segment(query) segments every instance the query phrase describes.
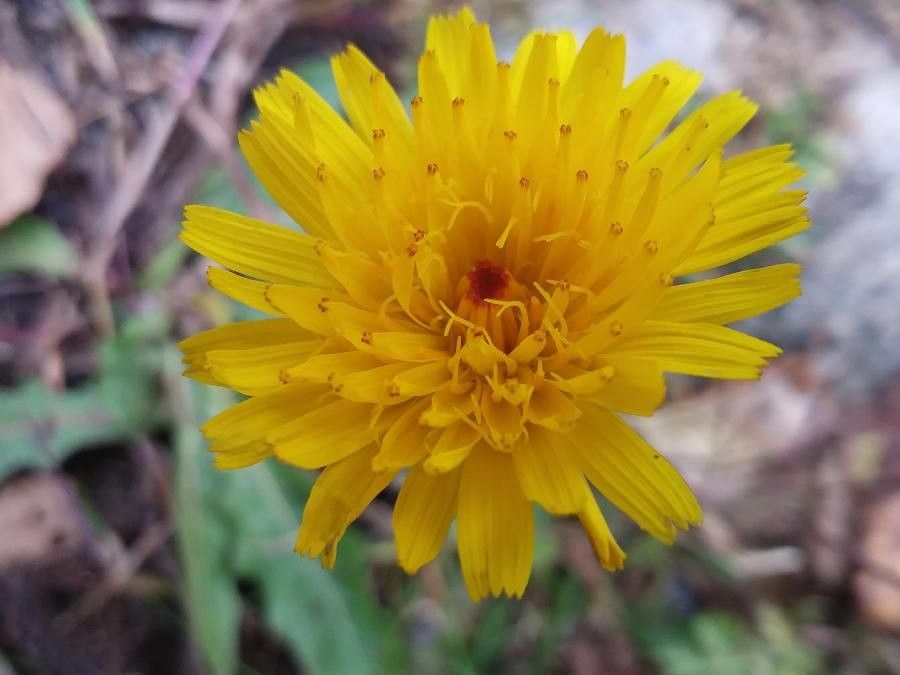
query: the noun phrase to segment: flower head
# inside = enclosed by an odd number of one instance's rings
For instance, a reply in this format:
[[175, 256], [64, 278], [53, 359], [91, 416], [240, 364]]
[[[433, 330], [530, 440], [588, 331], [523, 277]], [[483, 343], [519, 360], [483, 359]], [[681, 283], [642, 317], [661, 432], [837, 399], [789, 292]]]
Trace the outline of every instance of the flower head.
[[700, 75], [667, 60], [623, 86], [624, 41], [599, 29], [579, 48], [570, 32], [530, 34], [509, 63], [497, 60], [488, 27], [464, 9], [454, 16], [431, 18], [409, 114], [382, 73], [354, 46], [333, 58], [333, 71], [349, 124], [303, 81], [288, 71], [255, 93], [261, 117], [239, 136], [243, 153], [266, 188], [304, 232], [208, 207], [188, 206], [182, 240], [222, 266], [208, 270], [212, 287], [274, 318], [219, 327], [182, 342], [188, 377], [234, 389], [250, 398], [216, 416], [203, 427], [220, 468], [242, 468], [270, 456], [305, 469], [322, 469], [305, 509], [296, 550], [332, 566], [342, 534], [377, 494], [403, 476], [393, 516], [398, 562], [410, 574], [437, 555], [455, 518], [461, 568], [471, 596], [523, 594], [533, 557], [533, 501], [554, 515], [578, 517], [603, 567], [617, 570], [625, 558], [600, 512], [591, 485], [653, 536], [667, 542], [702, 518], [697, 500], [675, 469], [618, 416], [651, 414], [665, 398], [664, 371], [733, 379], [753, 379], [779, 348], [722, 325], [767, 311], [799, 295], [798, 266], [784, 264], [681, 284], [682, 278], [741, 258], [807, 228], [802, 192], [784, 189], [801, 176], [787, 146], [769, 147], [723, 159], [722, 147], [751, 119], [757, 107], [737, 92], [714, 98], [674, 125], [673, 121], [699, 85]]

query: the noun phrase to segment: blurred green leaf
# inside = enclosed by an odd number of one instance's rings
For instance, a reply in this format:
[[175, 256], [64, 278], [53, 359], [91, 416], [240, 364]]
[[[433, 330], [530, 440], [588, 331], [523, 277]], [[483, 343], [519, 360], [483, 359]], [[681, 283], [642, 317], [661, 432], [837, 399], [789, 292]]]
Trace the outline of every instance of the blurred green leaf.
[[[815, 652], [809, 647], [796, 640], [793, 630], [781, 615], [775, 616], [763, 609], [760, 618], [760, 636], [736, 617], [722, 613], [705, 613], [696, 616], [683, 627], [673, 623], [659, 626], [653, 640], [648, 641], [649, 655], [664, 673], [671, 675], [693, 675], [697, 673], [715, 673], [719, 675], [812, 675], [821, 672], [821, 664]], [[773, 621], [779, 625], [775, 630]]]
[[0, 274], [31, 272], [39, 273], [54, 278], [64, 278], [70, 276], [76, 268], [77, 255], [69, 242], [59, 231], [55, 224], [45, 219], [30, 215], [21, 217], [4, 229], [0, 230]]
[[180, 376], [181, 367], [176, 353], [167, 360], [167, 381], [171, 382], [170, 396], [176, 423], [174, 442], [175, 458], [175, 489], [178, 543], [184, 578], [184, 591], [191, 628], [206, 661], [214, 675], [231, 675], [237, 668], [237, 633], [240, 614], [240, 604], [229, 560], [230, 534], [214, 507], [218, 497], [216, 490], [222, 487], [210, 478], [209, 458], [205, 450], [205, 442], [195, 422], [197, 417], [206, 417], [228, 404], [228, 393], [214, 388], [195, 386]]
[[15, 471], [27, 468], [50, 468], [60, 463], [76, 450], [92, 445], [133, 438], [155, 427], [160, 419], [154, 379], [160, 368], [160, 353], [156, 336], [160, 326], [153, 324], [159, 318], [135, 317], [116, 338], [100, 347], [99, 354], [100, 367], [97, 379], [77, 388], [61, 392], [50, 389], [36, 379], [14, 389], [0, 392], [0, 447], [0, 479]]
[[137, 283], [138, 287], [145, 291], [158, 293], [162, 291], [176, 276], [182, 269], [185, 261], [191, 253], [190, 249], [177, 238], [171, 238], [153, 257], [149, 263], [139, 275]]
[[[176, 447], [178, 531], [192, 630], [211, 669], [217, 675], [234, 672], [237, 665], [238, 580], [255, 585], [260, 591], [260, 612], [273, 632], [283, 639], [309, 674], [363, 674], [377, 672], [390, 638], [391, 624], [376, 606], [372, 589], [363, 592], [344, 576], [321, 569], [318, 563], [300, 558], [292, 550], [302, 505], [288, 502], [283, 485], [289, 480], [300, 494], [307, 494], [312, 482], [307, 474], [269, 462], [236, 472], [215, 471], [197, 427], [232, 401], [230, 392], [193, 383], [181, 377], [177, 354], [173, 350], [167, 360], [167, 380], [177, 421]], [[354, 538], [348, 535], [342, 543], [338, 567], [346, 557], [353, 559]]]
[[[292, 551], [294, 535], [299, 521], [299, 508], [289, 506], [273, 473], [285, 468], [263, 464], [227, 477], [234, 479], [229, 490], [222, 495], [225, 508], [232, 518], [235, 533], [236, 573], [242, 578], [254, 581], [261, 589], [263, 614], [271, 628], [289, 644], [306, 668], [313, 673], [372, 673], [371, 661], [367, 658], [359, 628], [349, 610], [348, 604], [335, 576], [322, 568], [317, 562], [300, 558]], [[340, 649], [335, 649], [335, 636], [340, 636]]]

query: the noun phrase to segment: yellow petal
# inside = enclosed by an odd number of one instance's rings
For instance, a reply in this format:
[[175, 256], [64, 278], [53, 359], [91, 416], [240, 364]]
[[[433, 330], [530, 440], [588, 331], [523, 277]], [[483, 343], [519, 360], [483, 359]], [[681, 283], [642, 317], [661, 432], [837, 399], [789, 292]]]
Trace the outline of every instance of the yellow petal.
[[361, 254], [337, 251], [326, 245], [319, 248], [322, 263], [353, 299], [364, 307], [376, 309], [391, 295], [390, 280], [385, 278], [384, 269]]
[[615, 346], [615, 354], [655, 359], [664, 371], [727, 379], [757, 379], [768, 360], [782, 353], [779, 348], [767, 342], [725, 327], [706, 323], [683, 323], [656, 321], [645, 321]]
[[327, 315], [329, 308], [329, 304], [335, 298], [332, 292], [317, 288], [310, 288], [280, 284], [268, 284], [265, 290], [264, 296], [267, 303], [280, 313], [289, 317], [298, 325], [319, 335], [326, 336], [334, 336], [335, 332], [331, 321]]
[[377, 403], [383, 405], [395, 405], [404, 401], [405, 397], [400, 396], [391, 386], [392, 381], [396, 375], [410, 369], [410, 364], [401, 362], [381, 365], [370, 369], [357, 371], [342, 375], [336, 375], [329, 380], [336, 393], [343, 398], [361, 403]]
[[446, 340], [443, 336], [418, 332], [379, 332], [368, 335], [364, 334], [359, 339], [360, 344], [359, 348], [381, 358], [420, 363], [438, 360], [446, 358]]
[[265, 295], [267, 283], [238, 275], [222, 268], [209, 266], [207, 270], [207, 281], [210, 286], [227, 296], [249, 307], [268, 314], [277, 314], [278, 310], [269, 304]]
[[340, 460], [374, 441], [378, 432], [370, 424], [372, 406], [341, 399], [325, 405], [321, 405], [268, 433], [265, 439], [274, 446], [274, 453], [282, 461], [307, 469], [316, 469]]
[[409, 405], [400, 417], [388, 430], [382, 440], [380, 450], [373, 460], [373, 470], [379, 471], [390, 470], [396, 470], [416, 464], [424, 458], [428, 452], [426, 437], [432, 429], [420, 423], [419, 419], [422, 413], [429, 404], [427, 398]]
[[641, 158], [633, 167], [633, 171], [640, 173], [657, 166], [662, 172], [662, 194], [666, 194], [688, 176], [690, 172], [713, 153], [723, 147], [755, 114], [757, 106], [737, 92], [729, 92], [703, 104]]
[[597, 406], [583, 405], [584, 414], [571, 438], [583, 461], [583, 468], [588, 478], [603, 494], [642, 528], [663, 541], [671, 542], [675, 535], [674, 527], [685, 529], [700, 522], [702, 518], [700, 508], [691, 490], [672, 465], [617, 416]]
[[445, 74], [451, 97], [459, 96], [463, 93], [464, 67], [468, 60], [469, 51], [470, 27], [478, 21], [471, 9], [464, 6], [454, 15], [434, 15], [429, 18], [426, 34], [426, 49], [434, 52], [437, 60]]
[[251, 129], [241, 131], [238, 136], [239, 146], [254, 174], [272, 198], [307, 232], [316, 237], [330, 238], [334, 236], [321, 205], [315, 181], [315, 165], [309, 155], [305, 156], [290, 144], [283, 143], [284, 139], [267, 125], [262, 125], [258, 122], [251, 122]]
[[227, 452], [215, 452], [214, 464], [215, 468], [222, 470], [235, 470], [245, 468], [253, 465], [265, 459], [271, 455], [271, 448], [264, 443], [254, 443], [253, 442], [234, 448], [229, 448]]
[[305, 341], [263, 346], [246, 349], [218, 349], [207, 352], [206, 360], [214, 377], [227, 386], [246, 395], [254, 395], [265, 392], [282, 385], [281, 371], [304, 360], [321, 345], [321, 340], [315, 339]]
[[705, 281], [679, 285], [667, 289], [652, 315], [653, 320], [726, 324], [761, 314], [785, 303], [800, 295], [801, 291], [799, 280], [800, 266], [796, 264], [783, 264], [744, 271]]
[[354, 45], [349, 45], [345, 51], [332, 57], [331, 64], [338, 90], [344, 109], [354, 128], [364, 142], [372, 144], [373, 129], [380, 128], [390, 135], [402, 134], [405, 146], [410, 142], [412, 134], [410, 121], [395, 91], [386, 81], [384, 74]]
[[316, 240], [304, 234], [217, 208], [193, 205], [185, 208], [185, 219], [180, 237], [191, 248], [222, 265], [245, 275], [268, 281], [328, 287], [334, 284], [333, 279], [324, 268], [314, 249]]
[[394, 377], [392, 381], [398, 396], [426, 396], [436, 391], [450, 380], [450, 374], [447, 359], [441, 359], [411, 368], [408, 368]]
[[561, 431], [568, 430], [572, 424], [580, 415], [580, 411], [570, 398], [557, 387], [550, 383], [546, 383], [541, 389], [535, 391], [530, 400], [527, 417], [529, 421], [554, 431]]
[[588, 493], [582, 510], [578, 513], [578, 517], [588, 537], [598, 561], [604, 569], [612, 572], [623, 568], [626, 555], [615, 540], [597, 503], [589, 488], [585, 486]]
[[386, 488], [395, 475], [389, 472], [378, 474], [372, 471], [370, 463], [376, 449], [367, 448], [327, 467], [316, 480], [304, 510], [303, 517], [294, 549], [302, 556], [312, 558], [323, 556], [323, 563], [333, 563], [337, 545], [348, 525], [354, 521], [380, 492]]
[[220, 349], [242, 349], [275, 345], [308, 339], [310, 335], [289, 319], [273, 319], [257, 321], [238, 322], [204, 331], [182, 341], [177, 345], [184, 355], [183, 361], [187, 366], [184, 375], [207, 382], [222, 383], [210, 372], [206, 357], [208, 351]]
[[650, 416], [664, 402], [666, 391], [666, 382], [659, 364], [653, 359], [613, 355], [604, 357], [603, 362], [614, 369], [612, 379], [603, 387], [585, 397], [589, 401], [599, 404], [608, 409], [631, 415]]
[[[627, 137], [623, 139], [618, 158], [633, 164], [660, 135], [688, 101], [700, 85], [703, 76], [698, 72], [687, 69], [672, 61], [665, 61], [655, 65], [643, 73], [623, 90], [620, 100], [620, 106], [628, 109], [631, 113]], [[643, 167], [639, 165], [635, 168], [639, 171]]]
[[302, 379], [322, 383], [335, 383], [344, 377], [360, 371], [367, 371], [381, 366], [382, 362], [368, 354], [354, 350], [314, 355], [301, 364], [287, 369], [282, 376], [291, 381]]
[[568, 446], [560, 442], [555, 433], [538, 428], [534, 428], [530, 431], [528, 440], [518, 445], [512, 453], [513, 462], [522, 490], [527, 498], [537, 502], [547, 511], [556, 515], [565, 515], [579, 512], [583, 507], [587, 495], [586, 485], [577, 454], [573, 454]]
[[471, 425], [463, 422], [458, 422], [444, 428], [441, 434], [423, 465], [424, 470], [428, 473], [434, 475], [446, 473], [458, 467], [466, 458], [477, 442], [481, 440], [482, 436], [478, 429]]
[[267, 433], [290, 423], [305, 412], [313, 408], [324, 389], [316, 384], [299, 383], [289, 385], [249, 399], [230, 407], [208, 420], [200, 429], [211, 442], [209, 450], [217, 454], [217, 465], [239, 466], [242, 462], [272, 454], [272, 446], [265, 439]]
[[[372, 153], [370, 148], [360, 140], [340, 114], [336, 111], [310, 86], [295, 74], [283, 69], [276, 78], [275, 83], [255, 92], [255, 98], [261, 112], [261, 122], [279, 133], [279, 140], [283, 147], [295, 149], [310, 160], [310, 175], [314, 177], [319, 164], [325, 164], [330, 174], [346, 189], [347, 199], [359, 200], [371, 190]], [[299, 135], [296, 128], [298, 101], [306, 112], [307, 134]]]
[[498, 596], [504, 593], [513, 597], [521, 597], [528, 582], [534, 553], [534, 524], [532, 508], [519, 486], [511, 458], [508, 454], [495, 451], [485, 446], [478, 446], [463, 464], [460, 482], [457, 524], [458, 532], [458, 551], [464, 579], [471, 598], [477, 601], [489, 595]]
[[460, 470], [456, 470], [440, 476], [433, 476], [425, 473], [420, 465], [412, 468], [403, 483], [393, 511], [393, 526], [396, 542], [398, 564], [409, 574], [413, 574], [424, 565], [434, 559], [440, 550], [452, 521], [456, 515]]
[[473, 409], [473, 401], [469, 394], [458, 394], [453, 392], [450, 386], [445, 386], [437, 391], [431, 398], [430, 406], [422, 415], [422, 421], [426, 424], [433, 427], [448, 427], [471, 413]]

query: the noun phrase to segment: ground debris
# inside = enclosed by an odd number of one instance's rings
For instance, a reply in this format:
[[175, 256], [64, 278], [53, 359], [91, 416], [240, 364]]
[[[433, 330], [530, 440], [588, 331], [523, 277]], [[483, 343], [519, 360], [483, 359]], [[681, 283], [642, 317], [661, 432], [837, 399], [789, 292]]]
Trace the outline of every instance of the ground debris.
[[47, 175], [62, 161], [75, 138], [76, 129], [73, 115], [64, 101], [34, 75], [13, 67], [0, 56], [0, 118], [3, 122], [0, 126], [0, 182], [4, 187], [0, 192], [0, 227], [10, 223], [14, 218], [34, 207], [41, 197]]

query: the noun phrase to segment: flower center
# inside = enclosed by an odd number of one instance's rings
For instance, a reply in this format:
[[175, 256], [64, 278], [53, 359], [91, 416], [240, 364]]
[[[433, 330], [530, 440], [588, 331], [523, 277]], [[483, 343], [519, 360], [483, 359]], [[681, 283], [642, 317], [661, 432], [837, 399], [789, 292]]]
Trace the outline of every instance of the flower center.
[[510, 284], [510, 273], [502, 267], [495, 265], [488, 260], [478, 260], [467, 274], [469, 284], [468, 293], [470, 299], [476, 304], [485, 304], [486, 299], [503, 299]]

